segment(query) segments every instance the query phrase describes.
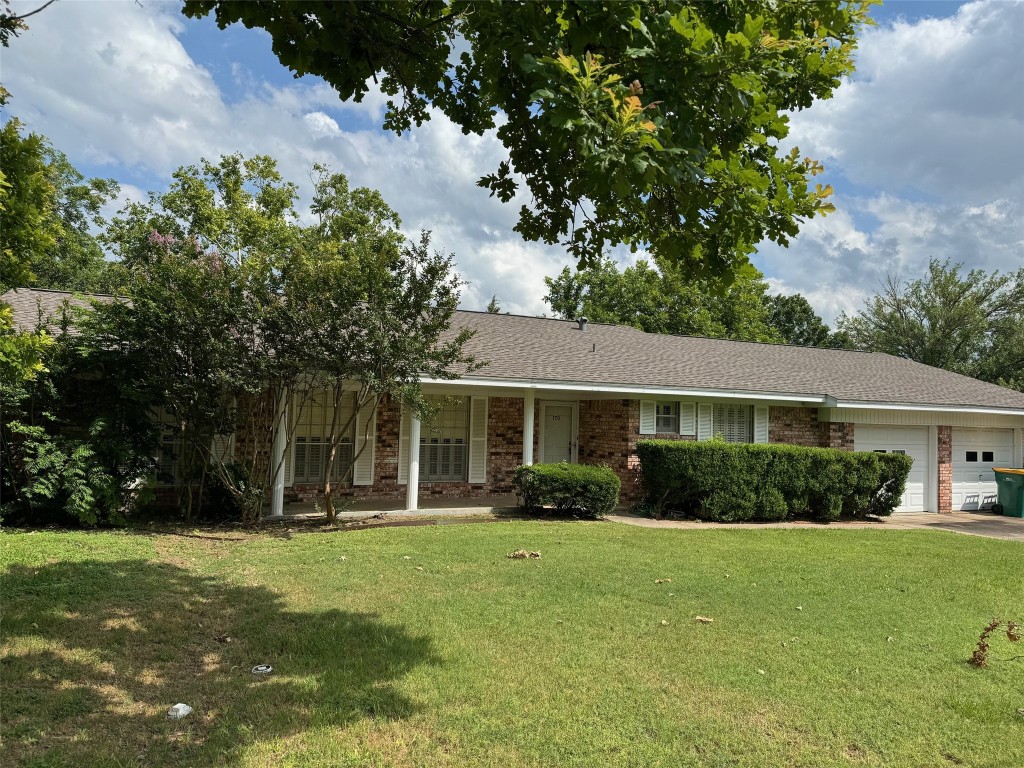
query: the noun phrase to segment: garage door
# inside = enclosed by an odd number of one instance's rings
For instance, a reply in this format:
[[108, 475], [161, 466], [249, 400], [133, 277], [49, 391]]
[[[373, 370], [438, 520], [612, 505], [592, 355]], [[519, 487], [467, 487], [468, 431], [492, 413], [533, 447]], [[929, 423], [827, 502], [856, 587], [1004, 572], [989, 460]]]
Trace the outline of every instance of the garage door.
[[953, 446], [952, 469], [952, 506], [954, 510], [976, 510], [990, 507], [996, 500], [997, 489], [993, 471], [993, 467], [1003, 467], [1012, 465], [1013, 447], [1013, 430], [953, 428]]
[[927, 511], [928, 453], [928, 427], [889, 427], [856, 425], [854, 434], [855, 450], [907, 454], [914, 460], [907, 482], [905, 493], [897, 512], [908, 512]]

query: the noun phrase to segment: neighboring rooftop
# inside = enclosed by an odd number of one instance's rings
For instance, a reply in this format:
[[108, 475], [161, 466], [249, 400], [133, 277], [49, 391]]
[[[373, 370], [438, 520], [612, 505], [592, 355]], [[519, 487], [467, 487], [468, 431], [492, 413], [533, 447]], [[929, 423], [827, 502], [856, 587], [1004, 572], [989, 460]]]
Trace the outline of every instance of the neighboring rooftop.
[[466, 349], [488, 365], [467, 378], [489, 378], [646, 388], [706, 389], [733, 392], [798, 394], [833, 398], [841, 402], [867, 402], [1024, 410], [1024, 393], [886, 354], [647, 333], [625, 326], [589, 323], [583, 331], [575, 321], [463, 311], [456, 313], [453, 326], [476, 331]]
[[61, 322], [61, 316], [66, 307], [89, 308], [91, 299], [106, 302], [114, 301], [116, 297], [103, 294], [89, 294], [47, 289], [29, 288], [14, 288], [0, 296], [0, 301], [12, 307], [15, 330], [26, 332], [33, 331], [40, 327], [52, 330]]

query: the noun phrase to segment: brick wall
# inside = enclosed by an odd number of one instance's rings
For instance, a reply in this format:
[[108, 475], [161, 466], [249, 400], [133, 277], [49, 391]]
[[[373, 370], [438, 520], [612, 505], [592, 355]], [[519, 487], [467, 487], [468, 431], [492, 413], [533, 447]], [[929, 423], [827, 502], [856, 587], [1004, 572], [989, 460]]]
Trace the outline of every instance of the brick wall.
[[937, 426], [937, 456], [938, 478], [938, 513], [943, 514], [952, 514], [952, 426]]
[[[513, 470], [522, 462], [523, 418], [523, 399], [492, 397], [488, 401], [487, 440], [487, 472], [488, 482], [480, 484], [464, 482], [420, 482], [418, 496], [456, 498], [511, 494]], [[338, 497], [372, 498], [399, 500], [405, 498], [407, 485], [398, 483], [398, 472], [400, 429], [400, 406], [389, 400], [381, 403], [377, 412], [374, 482], [373, 486], [353, 486], [347, 483], [337, 486]], [[322, 500], [322, 487], [318, 485], [296, 485], [286, 489], [286, 501], [314, 502]]]
[[822, 422], [818, 422], [818, 409], [799, 407], [778, 407], [774, 406], [769, 408], [769, 443], [779, 443], [811, 447], [835, 448], [852, 451], [854, 446], [854, 429], [852, 424]]
[[769, 407], [769, 443], [779, 443], [812, 447], [822, 447], [824, 441], [823, 428], [828, 426], [818, 422], [817, 409], [796, 407], [774, 407]]

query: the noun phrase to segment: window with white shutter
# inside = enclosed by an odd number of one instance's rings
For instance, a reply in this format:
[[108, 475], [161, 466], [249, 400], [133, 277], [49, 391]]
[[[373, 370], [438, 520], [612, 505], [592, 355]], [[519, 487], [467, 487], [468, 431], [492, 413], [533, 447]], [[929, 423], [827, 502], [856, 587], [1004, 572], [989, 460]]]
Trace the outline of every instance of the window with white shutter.
[[443, 481], [467, 481], [469, 450], [469, 398], [454, 399], [449, 397], [427, 397], [440, 409], [429, 423], [425, 421], [421, 427], [419, 475], [420, 482]]
[[720, 435], [726, 442], [735, 443], [748, 443], [753, 442], [753, 407], [749, 405], [725, 404], [715, 404], [713, 411], [713, 435]]
[[[330, 449], [330, 435], [333, 410], [331, 392], [321, 391], [309, 395], [298, 415], [291, 447], [292, 463], [291, 482], [295, 484], [324, 483], [327, 461]], [[353, 445], [352, 424], [348, 433], [343, 435], [337, 449], [331, 481], [336, 482], [347, 476], [353, 457]], [[351, 398], [345, 397], [343, 401], [339, 421], [339, 427], [344, 427], [351, 417], [352, 405]]]

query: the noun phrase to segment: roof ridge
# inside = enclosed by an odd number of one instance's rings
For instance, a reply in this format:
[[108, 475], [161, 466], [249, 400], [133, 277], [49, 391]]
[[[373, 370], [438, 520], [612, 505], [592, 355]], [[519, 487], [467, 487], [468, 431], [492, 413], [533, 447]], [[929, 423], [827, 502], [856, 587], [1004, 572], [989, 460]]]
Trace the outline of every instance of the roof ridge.
[[[662, 333], [645, 331], [628, 324], [588, 320], [588, 326], [600, 326], [630, 330], [647, 336], [686, 339], [696, 339], [720, 342], [747, 344], [754, 344], [775, 347], [788, 347], [796, 349], [812, 349], [833, 352], [844, 352], [873, 355], [884, 354], [867, 350], [850, 349], [794, 344], [787, 342], [756, 341], [752, 340], [705, 336], [693, 334]], [[503, 312], [495, 313], [484, 310], [478, 310], [458, 309], [458, 313], [478, 315], [486, 315], [500, 317], [514, 317], [523, 319], [542, 320], [576, 324], [578, 320], [554, 317], [547, 317]]]
[[116, 298], [126, 298], [116, 294], [112, 294], [87, 291], [82, 291], [22, 286], [9, 289], [8, 292], [22, 292], [58, 294], [72, 297], [77, 296], [90, 296]]

